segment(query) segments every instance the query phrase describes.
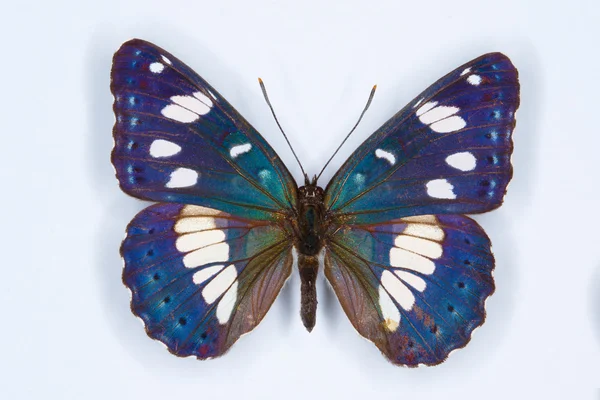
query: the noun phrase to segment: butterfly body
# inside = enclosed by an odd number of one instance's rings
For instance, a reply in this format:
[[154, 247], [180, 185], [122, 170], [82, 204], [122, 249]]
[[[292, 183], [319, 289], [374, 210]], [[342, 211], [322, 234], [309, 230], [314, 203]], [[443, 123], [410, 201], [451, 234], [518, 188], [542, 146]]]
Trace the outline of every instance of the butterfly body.
[[164, 343], [173, 354], [207, 359], [222, 355], [244, 334], [258, 326], [291, 273], [295, 247], [301, 281], [301, 319], [309, 331], [315, 326], [317, 303], [315, 284], [322, 256], [324, 273], [356, 331], [373, 342], [392, 363], [408, 366], [435, 365], [444, 361], [450, 352], [469, 343], [472, 331], [485, 321], [485, 302], [495, 289], [492, 273], [495, 263], [489, 239], [478, 223], [463, 214], [487, 212], [500, 206], [512, 175], [512, 136], [519, 99], [518, 71], [503, 53], [487, 53], [455, 69], [429, 87], [383, 125], [353, 153], [323, 190], [314, 179], [299, 187], [271, 146], [218, 92], [188, 66], [164, 49], [136, 38], [123, 44], [114, 56], [111, 81], [116, 119], [112, 160], [122, 190], [140, 199], [157, 202], [133, 217], [120, 250], [124, 260], [123, 281], [132, 293], [131, 310], [143, 320], [147, 335]]
[[308, 331], [312, 331], [316, 320], [317, 297], [316, 292], [316, 280], [319, 266], [318, 255], [325, 243], [326, 221], [324, 198], [324, 191], [321, 187], [317, 186], [315, 181], [309, 183], [307, 179], [306, 185], [299, 188], [298, 193], [298, 223], [299, 227], [296, 247], [298, 252], [298, 265], [301, 281], [301, 318]]

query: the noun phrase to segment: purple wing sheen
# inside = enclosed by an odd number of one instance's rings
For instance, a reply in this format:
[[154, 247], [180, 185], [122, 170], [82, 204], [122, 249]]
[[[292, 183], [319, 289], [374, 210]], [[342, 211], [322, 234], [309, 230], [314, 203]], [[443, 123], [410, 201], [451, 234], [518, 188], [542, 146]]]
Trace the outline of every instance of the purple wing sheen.
[[391, 362], [414, 367], [420, 364], [435, 365], [444, 361], [452, 350], [465, 346], [471, 338], [471, 332], [485, 321], [485, 301], [494, 291], [492, 272], [495, 263], [487, 236], [474, 220], [459, 215], [425, 215], [404, 218], [380, 224], [343, 227], [333, 234], [325, 254], [325, 274], [332, 285], [345, 312], [358, 332], [376, 345]]
[[291, 272], [292, 259], [291, 242], [283, 230], [267, 222], [245, 220], [217, 210], [199, 206], [168, 203], [150, 206], [138, 214], [128, 226], [126, 238], [121, 246], [121, 253], [125, 261], [123, 280], [132, 292], [131, 308], [133, 312], [143, 320], [148, 335], [164, 343], [173, 354], [204, 359], [220, 356], [243, 334], [253, 329], [263, 318]]
[[515, 113], [519, 104], [519, 87], [517, 71], [508, 58], [500, 53], [489, 53], [469, 62], [442, 78], [418, 96], [380, 128], [355, 151], [336, 174], [326, 189], [326, 206], [331, 212], [344, 217], [345, 222], [364, 223], [382, 222], [411, 215], [481, 213], [500, 206], [512, 173], [510, 158], [513, 147], [511, 134], [515, 125]]
[[145, 200], [191, 204], [215, 208], [247, 218], [266, 220], [273, 220], [294, 206], [296, 201], [296, 185], [286, 168], [273, 150], [252, 126], [210, 85], [177, 58], [151, 43], [135, 39], [123, 44], [114, 56], [111, 80], [111, 89], [115, 98], [114, 108], [116, 123], [113, 131], [115, 142], [112, 158], [121, 187], [126, 193]]

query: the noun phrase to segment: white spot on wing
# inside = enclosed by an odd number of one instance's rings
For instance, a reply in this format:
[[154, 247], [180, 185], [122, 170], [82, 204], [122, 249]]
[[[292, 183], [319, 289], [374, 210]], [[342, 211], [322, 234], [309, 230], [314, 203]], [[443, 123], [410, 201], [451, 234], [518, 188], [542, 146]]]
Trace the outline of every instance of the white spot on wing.
[[438, 106], [440, 107], [435, 107], [423, 114], [419, 117], [420, 121], [424, 124], [429, 125], [433, 123], [449, 117], [455, 114], [461, 110], [457, 107], [449, 106]]
[[428, 102], [423, 105], [418, 109], [417, 108], [416, 115], [419, 116], [420, 116], [428, 111], [437, 105], [439, 103], [436, 101], [432, 101], [434, 102]]
[[407, 217], [402, 218], [402, 221], [406, 222], [425, 223], [436, 224], [437, 222], [437, 218], [433, 215], [419, 215], [415, 216]]
[[203, 215], [208, 216], [215, 215], [219, 215], [221, 211], [214, 209], [196, 205], [187, 205], [181, 210], [180, 215], [183, 216], [192, 216]]
[[397, 236], [394, 243], [396, 247], [404, 249], [416, 254], [421, 255], [430, 259], [437, 259], [441, 257], [443, 250], [441, 244], [427, 239], [402, 234]]
[[164, 70], [164, 66], [162, 63], [156, 62], [154, 62], [149, 65], [149, 70], [153, 73], [157, 74], [162, 72]]
[[210, 230], [206, 231], [202, 231], [184, 234], [178, 237], [176, 241], [176, 247], [178, 251], [185, 253], [224, 241], [226, 237], [225, 233], [221, 230]]
[[170, 104], [166, 106], [161, 110], [161, 114], [166, 117], [184, 123], [190, 123], [196, 121], [201, 116], [209, 113], [213, 105], [212, 101], [206, 96], [200, 92], [195, 92], [193, 96], [181, 95], [173, 96], [169, 99], [175, 104]]
[[462, 76], [469, 73], [471, 71], [471, 67], [469, 67], [465, 69], [461, 72], [460, 76]]
[[183, 262], [186, 268], [194, 268], [211, 263], [224, 262], [228, 261], [229, 257], [229, 245], [226, 243], [218, 243], [194, 251], [187, 254], [183, 257]]
[[195, 92], [194, 95], [196, 98], [205, 104], [210, 108], [212, 108], [213, 104], [212, 100], [205, 95], [201, 92]]
[[435, 107], [438, 102], [428, 102], [416, 111], [420, 121], [424, 124], [429, 125], [432, 130], [439, 133], [449, 133], [461, 129], [466, 125], [466, 121], [459, 116], [455, 115], [461, 109], [453, 106], [441, 106]]
[[190, 123], [196, 121], [199, 117], [197, 114], [185, 108], [178, 105], [173, 104], [169, 104], [161, 110], [161, 114], [166, 117], [173, 120], [184, 123]]
[[234, 265], [232, 264], [226, 268], [219, 273], [212, 281], [207, 284], [202, 291], [202, 295], [207, 304], [211, 304], [215, 302], [217, 298], [218, 298], [225, 293], [236, 279], [237, 277], [237, 271]]
[[393, 267], [408, 269], [427, 275], [432, 274], [435, 270], [435, 264], [432, 260], [410, 251], [396, 247], [392, 247], [389, 254], [390, 264]]
[[446, 157], [446, 163], [454, 168], [458, 169], [462, 171], [472, 171], [476, 166], [476, 158], [472, 153], [468, 152], [459, 152]]
[[265, 169], [259, 171], [258, 175], [262, 184], [265, 185], [272, 179], [272, 175], [271, 172]]
[[233, 310], [237, 299], [237, 295], [238, 281], [234, 281], [234, 282], [229, 289], [222, 298], [219, 303], [217, 307], [216, 314], [218, 320], [220, 324], [226, 324], [231, 316]]
[[199, 99], [194, 96], [172, 96], [171, 101], [176, 104], [181, 106], [198, 115], [204, 115], [208, 113], [211, 109], [209, 105], [204, 102], [200, 101]]
[[387, 270], [382, 273], [381, 278], [381, 282], [384, 287], [388, 292], [396, 301], [401, 307], [407, 311], [411, 310], [414, 304], [415, 300], [414, 296], [410, 289], [396, 276], [391, 272]]
[[378, 290], [379, 298], [379, 304], [384, 322], [385, 327], [390, 331], [394, 331], [398, 328], [401, 317], [399, 311], [387, 293], [383, 285], [380, 285]]
[[445, 179], [438, 179], [429, 181], [426, 185], [428, 195], [431, 197], [443, 199], [456, 199], [455, 193], [453, 192], [454, 186]]
[[230, 150], [230, 157], [235, 158], [242, 154], [249, 152], [253, 146], [249, 143], [245, 143], [245, 144], [233, 146]]
[[198, 285], [201, 284], [219, 272], [224, 268], [224, 265], [215, 265], [213, 266], [204, 268], [200, 270], [193, 275], [193, 282]]
[[153, 141], [150, 147], [149, 152], [152, 157], [156, 158], [173, 156], [181, 151], [181, 147], [178, 145], [169, 141], [161, 139], [158, 139]]
[[206, 216], [193, 216], [179, 219], [176, 223], [174, 227], [175, 232], [182, 234], [183, 233], [187, 233], [208, 230], [212, 229], [216, 227], [215, 223], [214, 218]]
[[426, 281], [421, 278], [411, 273], [405, 271], [397, 270], [396, 269], [395, 274], [402, 280], [410, 285], [418, 291], [423, 292], [426, 288]]
[[365, 181], [365, 175], [361, 173], [356, 173], [354, 176], [354, 181], [357, 186], [361, 186], [364, 185]]
[[387, 151], [380, 149], [376, 149], [375, 154], [377, 158], [382, 158], [386, 160], [391, 164], [389, 165], [394, 165], [396, 161], [395, 156], [391, 153]]
[[416, 236], [432, 240], [439, 241], [443, 240], [445, 235], [443, 229], [436, 225], [425, 224], [419, 223], [409, 223], [403, 232], [404, 235]]
[[165, 186], [168, 188], [177, 188], [193, 186], [197, 183], [198, 175], [196, 171], [186, 168], [179, 168], [174, 171], [170, 174], [170, 179]]
[[440, 133], [448, 133], [456, 131], [461, 129], [466, 126], [466, 121], [459, 116], [453, 116], [434, 123], [429, 126], [434, 131]]
[[423, 100], [423, 98], [419, 99], [413, 106], [413, 108], [414, 108], [418, 107]]
[[171, 65], [172, 65], [172, 63], [166, 56], [162, 55], [161, 54], [161, 58], [166, 64]]
[[481, 83], [482, 79], [479, 75], [473, 74], [475, 75], [472, 75], [467, 78], [467, 82], [472, 85], [477, 86]]

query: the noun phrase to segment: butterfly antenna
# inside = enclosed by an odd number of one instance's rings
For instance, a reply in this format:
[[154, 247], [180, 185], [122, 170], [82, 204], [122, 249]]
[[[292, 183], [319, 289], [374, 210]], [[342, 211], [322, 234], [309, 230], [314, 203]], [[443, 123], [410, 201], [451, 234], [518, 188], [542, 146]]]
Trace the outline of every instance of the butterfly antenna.
[[258, 78], [259, 83], [264, 97], [271, 111], [276, 123], [284, 137], [295, 158], [299, 165], [301, 169], [303, 175], [306, 179], [306, 174], [301, 163], [292, 146], [287, 136], [281, 126], [277, 118], [273, 108], [267, 94], [265, 86], [261, 78]]
[[320, 172], [316, 177], [317, 181], [326, 168], [341, 148], [357, 127], [361, 121], [364, 115], [370, 106], [376, 90], [377, 86], [378, 85], [374, 85], [371, 91], [370, 95], [366, 104], [359, 118], [351, 130], [346, 136], [342, 142], [324, 166]]

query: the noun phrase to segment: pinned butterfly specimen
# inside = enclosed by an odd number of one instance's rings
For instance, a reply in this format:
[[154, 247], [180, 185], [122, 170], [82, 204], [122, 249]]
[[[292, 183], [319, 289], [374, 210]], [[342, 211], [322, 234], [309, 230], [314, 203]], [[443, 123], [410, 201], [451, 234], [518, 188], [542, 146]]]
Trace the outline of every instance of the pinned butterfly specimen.
[[473, 330], [485, 321], [484, 303], [494, 290], [492, 274], [494, 260], [487, 235], [476, 222], [462, 214], [482, 213], [499, 207], [511, 177], [512, 134], [519, 97], [518, 72], [507, 57], [499, 53], [486, 54], [463, 65], [437, 81], [396, 114], [357, 149], [323, 190], [314, 177], [299, 187], [270, 145], [216, 90], [181, 61], [163, 49], [139, 39], [124, 43], [114, 56], [111, 81], [116, 119], [112, 159], [121, 188], [136, 198], [157, 202], [139, 213], [130, 223], [121, 250], [125, 263], [122, 280], [132, 293], [131, 310], [143, 320], [148, 335], [164, 343], [172, 354], [206, 359], [223, 355], [241, 335], [258, 326], [291, 273], [295, 247], [301, 282], [301, 319], [309, 331], [314, 327], [317, 303], [315, 285], [321, 253], [324, 260], [324, 272], [352, 324], [360, 334], [373, 342], [392, 363], [409, 366], [441, 364], [452, 350], [466, 346]]

